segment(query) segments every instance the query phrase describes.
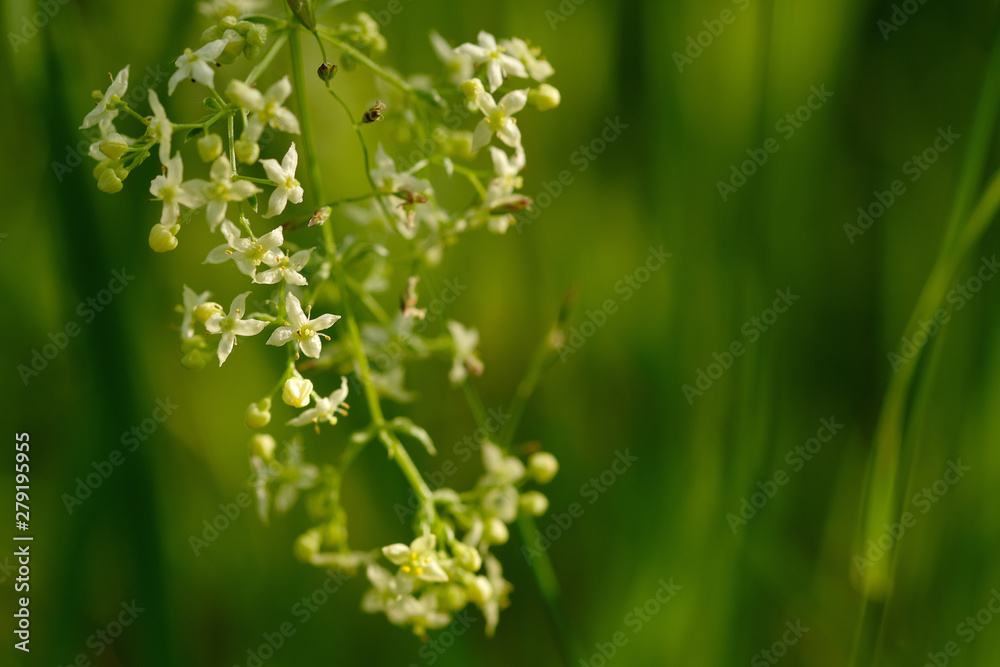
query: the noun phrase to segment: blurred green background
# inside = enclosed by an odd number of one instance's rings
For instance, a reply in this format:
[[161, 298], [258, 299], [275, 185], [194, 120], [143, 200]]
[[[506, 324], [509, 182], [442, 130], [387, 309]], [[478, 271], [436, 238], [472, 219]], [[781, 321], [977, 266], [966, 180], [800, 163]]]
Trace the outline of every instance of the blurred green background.
[[[1000, 502], [1000, 363], [998, 286], [988, 280], [927, 346], [907, 417], [898, 499], [917, 519], [886, 556], [895, 562], [892, 594], [866, 606], [852, 558], [868, 550], [858, 532], [873, 432], [907, 319], [941, 246], [964, 155], [985, 150], [987, 174], [1000, 165], [992, 133], [975, 143], [971, 131], [998, 22], [997, 3], [899, 2], [916, 11], [889, 33], [893, 2], [748, 0], [611, 2], [510, 0], [481, 5], [402, 0], [403, 11], [384, 27], [390, 50], [379, 60], [406, 73], [439, 70], [426, 36], [434, 28], [455, 44], [473, 40], [478, 30], [532, 39], [555, 65], [561, 108], [519, 116], [528, 156], [525, 191], [536, 196], [568, 169], [574, 179], [532, 222], [501, 236], [470, 234], [436, 272], [469, 285], [449, 314], [480, 329], [486, 373], [476, 382], [488, 407], [507, 407], [532, 351], [572, 285], [579, 294], [572, 327], [613, 298], [619, 309], [574, 353], [547, 373], [518, 432], [518, 442], [536, 440], [559, 457], [563, 469], [548, 490], [553, 514], [580, 502], [585, 512], [558, 532], [551, 513], [538, 526], [559, 534], [549, 549], [578, 651], [572, 664], [691, 665], [773, 664], [761, 651], [798, 665], [921, 665], [934, 658], [962, 665], [994, 665], [1000, 657], [1000, 625], [981, 613], [972, 636], [959, 625], [985, 608], [1000, 581], [997, 507]], [[0, 270], [5, 304], [4, 438], [27, 430], [32, 444], [32, 653], [27, 657], [11, 649], [14, 600], [8, 546], [0, 549], [2, 664], [68, 665], [82, 652], [95, 665], [247, 665], [247, 653], [289, 619], [298, 630], [266, 664], [432, 664], [416, 637], [358, 609], [363, 583], [357, 576], [300, 626], [292, 606], [321, 586], [328, 575], [293, 558], [292, 540], [306, 526], [299, 512], [265, 526], [248, 510], [196, 557], [187, 540], [247, 487], [245, 404], [269, 389], [277, 359], [260, 345], [246, 344], [227, 366], [190, 374], [179, 365], [173, 321], [182, 283], [229, 296], [242, 284], [234, 274], [201, 266], [210, 236], [187, 233], [176, 253], [154, 256], [145, 240], [159, 213], [138, 174], [113, 198], [98, 191], [86, 166], [59, 170], [82, 137], [77, 127], [107, 75], [131, 62], [133, 88], [149, 75], [163, 95], [173, 61], [207, 24], [190, 2], [4, 1], [0, 25], [6, 41], [0, 57], [3, 215]], [[562, 664], [558, 642], [516, 536], [500, 552], [516, 591], [493, 640], [483, 637], [481, 617], [434, 661], [442, 665]], [[346, 499], [354, 544], [370, 548], [406, 537], [391, 507], [406, 498], [405, 481], [379, 448], [369, 447], [351, 472]], [[476, 428], [459, 392], [448, 389], [441, 366], [413, 375], [423, 397], [410, 412], [446, 451]], [[314, 84], [325, 180], [346, 196], [363, 188], [357, 150], [339, 112]], [[61, 499], [167, 396], [180, 407], [70, 516]], [[16, 368], [72, 320], [83, 331], [25, 387]], [[843, 229], [899, 178], [907, 190], [853, 244]], [[123, 267], [136, 279], [88, 324], [76, 309]], [[717, 184], [771, 139], [779, 148], [724, 202]], [[971, 469], [924, 513], [911, 499], [959, 459]], [[662, 244], [673, 257], [627, 300], [616, 286]], [[949, 127], [961, 137], [914, 182], [904, 166]], [[785, 456], [816, 434], [824, 417], [844, 426], [800, 471]], [[787, 481], [735, 534], [727, 518], [780, 471]], [[106, 651], [87, 641], [134, 599], [143, 612]], [[691, 402], [684, 392], [737, 340], [747, 351]], [[833, 92], [792, 135], [775, 124], [807, 102], [813, 86]], [[638, 461], [596, 498], [586, 486], [627, 449]], [[377, 95], [361, 70], [335, 79], [356, 109]], [[610, 118], [627, 126], [582, 172], [578, 150], [600, 136]], [[988, 231], [954, 279], [963, 283], [1000, 244], [997, 230]], [[765, 331], [754, 324], [781, 288], [800, 298]], [[341, 451], [348, 427], [310, 442], [312, 459]], [[23, 45], [11, 40], [43, 5], [57, 10]], [[184, 89], [167, 104], [172, 117], [197, 114], [198, 95]], [[374, 0], [334, 8], [327, 23], [387, 8]], [[12, 445], [0, 470], [0, 498], [12, 509]], [[670, 580], [681, 588], [665, 606], [647, 603]], [[455, 479], [460, 488], [477, 474], [471, 463]], [[418, 455], [423, 471], [438, 470], [441, 462]], [[800, 640], [786, 629], [797, 622], [809, 629]]]

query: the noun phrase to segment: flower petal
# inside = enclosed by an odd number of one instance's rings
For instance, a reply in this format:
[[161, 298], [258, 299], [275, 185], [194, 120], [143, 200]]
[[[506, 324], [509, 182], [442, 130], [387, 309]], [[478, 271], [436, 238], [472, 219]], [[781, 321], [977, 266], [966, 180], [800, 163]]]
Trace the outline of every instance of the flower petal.
[[308, 319], [302, 309], [299, 299], [290, 291], [287, 295], [286, 306], [286, 311], [289, 322], [294, 328], [298, 329], [307, 323]]
[[268, 339], [266, 344], [276, 346], [281, 346], [292, 340], [293, 341], [295, 329], [288, 326], [282, 326], [275, 330]]
[[313, 329], [317, 331], [326, 329], [330, 327], [342, 317], [338, 315], [328, 314], [323, 314], [309, 322], [309, 324]]
[[321, 352], [322, 344], [319, 336], [314, 335], [310, 337], [300, 341], [299, 344], [302, 351], [306, 356], [313, 358], [318, 358]]
[[398, 543], [383, 547], [382, 552], [389, 561], [397, 565], [400, 565], [404, 563], [409, 559], [410, 553], [410, 548], [404, 544]]

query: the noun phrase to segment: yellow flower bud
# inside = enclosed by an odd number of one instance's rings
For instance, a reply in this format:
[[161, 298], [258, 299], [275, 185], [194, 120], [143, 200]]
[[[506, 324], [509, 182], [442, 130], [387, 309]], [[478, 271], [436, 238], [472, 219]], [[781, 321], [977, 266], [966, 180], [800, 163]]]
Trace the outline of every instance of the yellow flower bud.
[[472, 583], [468, 585], [467, 592], [470, 600], [480, 606], [484, 605], [493, 595], [493, 588], [489, 580], [486, 576], [480, 575], [475, 577]]
[[455, 561], [458, 566], [473, 573], [479, 571], [482, 565], [482, 559], [478, 550], [473, 547], [468, 545], [463, 542], [456, 541], [452, 543], [452, 550], [455, 556]]
[[523, 494], [520, 499], [520, 503], [523, 508], [533, 516], [541, 516], [547, 511], [549, 504], [547, 497], [543, 494], [537, 491], [530, 491]]
[[300, 408], [304, 407], [310, 403], [313, 386], [311, 381], [296, 374], [296, 375], [285, 381], [282, 392], [282, 401], [293, 407]]
[[241, 138], [235, 142], [235, 150], [237, 159], [242, 163], [249, 165], [256, 163], [260, 154], [260, 148], [257, 142]]
[[181, 351], [185, 353], [195, 350], [205, 349], [207, 345], [204, 337], [200, 335], [195, 335], [181, 341]]
[[256, 434], [250, 439], [249, 446], [251, 455], [267, 460], [272, 457], [276, 447], [276, 441], [271, 435], [265, 434]]
[[455, 610], [459, 610], [465, 607], [468, 602], [468, 595], [463, 587], [456, 584], [451, 584], [444, 588], [444, 593], [438, 598], [446, 609]]
[[559, 467], [558, 459], [548, 452], [537, 452], [530, 457], [529, 462], [529, 473], [534, 480], [541, 484], [545, 484], [552, 480], [558, 471]]
[[223, 152], [223, 141], [221, 136], [215, 133], [211, 133], [205, 135], [198, 139], [197, 143], [197, 147], [200, 158], [206, 163], [210, 163], [217, 159]]
[[100, 173], [98, 180], [98, 187], [101, 191], [109, 194], [113, 194], [122, 190], [123, 186], [122, 181], [117, 174], [115, 169], [107, 168]]
[[206, 302], [197, 306], [194, 311], [195, 318], [203, 324], [214, 314], [224, 314], [225, 312], [222, 306], [215, 302]]
[[99, 148], [104, 155], [112, 160], [117, 160], [128, 151], [129, 147], [124, 137], [118, 133], [111, 133], [100, 143]]
[[509, 538], [509, 530], [502, 520], [496, 517], [491, 517], [486, 525], [485, 536], [490, 543], [497, 545], [505, 544]]
[[308, 562], [319, 553], [322, 542], [322, 536], [320, 530], [314, 528], [299, 536], [296, 540], [293, 550], [297, 558], [305, 562]]
[[271, 409], [271, 399], [268, 397], [258, 402], [250, 404], [247, 408], [245, 414], [245, 421], [249, 428], [254, 429], [258, 429], [264, 427], [270, 422], [271, 418], [270, 407]]
[[[149, 246], [156, 252], [161, 253], [167, 252], [176, 248], [178, 244], [178, 240], [167, 226], [157, 223], [151, 228], [148, 239]], [[110, 174], [110, 170], [106, 172]]]
[[248, 46], [258, 48], [264, 46], [267, 40], [268, 35], [266, 26], [262, 24], [257, 24], [246, 22], [243, 23], [248, 23], [247, 31], [245, 33]]
[[183, 355], [181, 362], [182, 365], [189, 370], [197, 371], [203, 369], [206, 363], [205, 357], [200, 350], [192, 350]]
[[528, 99], [529, 103], [535, 106], [541, 111], [545, 111], [558, 107], [561, 101], [561, 96], [559, 90], [548, 84], [543, 83], [536, 89], [529, 92]]

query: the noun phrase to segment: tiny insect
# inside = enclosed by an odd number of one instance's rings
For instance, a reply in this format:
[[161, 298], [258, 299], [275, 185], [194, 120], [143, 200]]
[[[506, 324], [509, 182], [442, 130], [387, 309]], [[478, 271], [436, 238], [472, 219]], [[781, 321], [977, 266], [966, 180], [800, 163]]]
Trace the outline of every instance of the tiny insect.
[[378, 99], [373, 106], [366, 111], [361, 121], [366, 124], [375, 122], [384, 118], [383, 113], [386, 108], [385, 104]]

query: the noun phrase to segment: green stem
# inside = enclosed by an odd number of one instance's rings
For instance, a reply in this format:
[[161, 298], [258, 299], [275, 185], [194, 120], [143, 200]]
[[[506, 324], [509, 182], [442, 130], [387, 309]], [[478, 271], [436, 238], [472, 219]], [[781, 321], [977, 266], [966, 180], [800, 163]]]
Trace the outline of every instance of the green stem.
[[[530, 567], [543, 598], [554, 627], [563, 658], [569, 667], [573, 667], [584, 658], [575, 638], [565, 610], [556, 574], [547, 551], [543, 551], [530, 558]], [[521, 382], [511, 406], [511, 416], [502, 430], [498, 443], [503, 450], [508, 449], [530, 397], [534, 391], [541, 376], [551, 360], [551, 332], [536, 351]], [[466, 379], [463, 389], [477, 425], [486, 430], [487, 414], [481, 398], [470, 380]], [[522, 543], [529, 544], [537, 529], [534, 518], [521, 512], [517, 524]], [[424, 280], [433, 299], [439, 301], [437, 290], [429, 270], [423, 265]]]
[[387, 70], [373, 61], [364, 54], [339, 38], [329, 29], [317, 25], [316, 35], [349, 55], [381, 78], [404, 92], [413, 94], [419, 92], [397, 75]]
[[247, 181], [268, 186], [270, 187], [274, 187], [275, 183], [268, 179], [259, 178], [236, 174], [233, 178], [234, 180]]
[[[419, 497], [430, 521], [434, 522], [435, 514], [432, 499], [432, 492], [402, 444], [395, 435], [385, 429], [385, 421], [377, 392], [371, 381], [369, 364], [363, 346], [359, 328], [354, 314], [344, 269], [339, 257], [331, 224], [323, 224], [322, 231], [326, 252], [332, 264], [332, 269], [341, 294], [348, 334], [354, 360], [357, 365], [372, 421], [379, 430], [379, 437]], [[318, 205], [324, 200], [321, 178], [315, 148], [315, 140], [306, 95], [306, 87], [300, 34], [296, 32], [289, 36], [296, 96], [299, 109], [304, 150], [313, 201]]]
[[271, 63], [288, 40], [288, 32], [282, 32], [274, 41], [270, 49], [258, 62], [251, 70], [244, 81], [248, 85], [252, 85], [256, 80]]

